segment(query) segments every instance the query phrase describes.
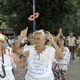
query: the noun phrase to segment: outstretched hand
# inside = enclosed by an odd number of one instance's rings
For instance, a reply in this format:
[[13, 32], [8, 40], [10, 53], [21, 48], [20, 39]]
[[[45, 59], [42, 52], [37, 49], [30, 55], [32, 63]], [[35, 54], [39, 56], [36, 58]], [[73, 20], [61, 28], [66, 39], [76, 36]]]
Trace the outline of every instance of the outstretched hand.
[[20, 36], [23, 37], [25, 37], [26, 36], [28, 31], [28, 27], [26, 27], [26, 29], [21, 31], [21, 32]]
[[48, 31], [46, 31], [46, 34], [48, 34], [47, 38], [51, 43], [54, 39], [54, 38], [52, 34]]
[[59, 28], [59, 33], [61, 36], [62, 32], [62, 28]]
[[26, 59], [27, 58], [29, 57], [29, 51], [25, 51], [23, 54], [23, 57], [24, 55]]

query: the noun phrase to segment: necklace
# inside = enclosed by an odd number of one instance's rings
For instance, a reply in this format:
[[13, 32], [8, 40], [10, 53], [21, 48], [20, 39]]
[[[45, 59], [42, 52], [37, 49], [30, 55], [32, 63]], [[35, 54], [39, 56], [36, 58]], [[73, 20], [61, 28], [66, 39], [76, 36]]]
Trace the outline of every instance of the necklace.
[[3, 48], [1, 48], [2, 52], [2, 67], [3, 75], [0, 74], [0, 77], [3, 78], [6, 76], [6, 72], [3, 64], [4, 64], [4, 57], [3, 52]]
[[[39, 60], [40, 60], [40, 54], [36, 49], [36, 46], [35, 48], [36, 53], [35, 57]], [[43, 53], [47, 48], [46, 46], [44, 50], [43, 48], [43, 51], [41, 52], [43, 55]]]

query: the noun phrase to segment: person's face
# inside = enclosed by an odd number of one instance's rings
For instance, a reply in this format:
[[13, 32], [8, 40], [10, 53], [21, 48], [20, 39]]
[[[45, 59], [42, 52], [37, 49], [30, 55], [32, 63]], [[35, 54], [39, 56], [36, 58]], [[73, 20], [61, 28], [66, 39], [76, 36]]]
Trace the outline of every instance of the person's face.
[[58, 42], [58, 43], [60, 46], [64, 45], [64, 40], [60, 38]]
[[34, 37], [34, 42], [36, 46], [44, 45], [45, 43], [45, 38], [43, 38], [43, 37], [40, 33], [36, 33]]
[[4, 44], [4, 41], [1, 41], [0, 39], [0, 46], [1, 48]]
[[28, 40], [31, 45], [34, 45], [34, 38], [32, 33], [30, 36], [29, 34]]
[[10, 37], [9, 35], [9, 39], [12, 39], [11, 35]]
[[73, 35], [73, 33], [70, 33], [71, 38]]

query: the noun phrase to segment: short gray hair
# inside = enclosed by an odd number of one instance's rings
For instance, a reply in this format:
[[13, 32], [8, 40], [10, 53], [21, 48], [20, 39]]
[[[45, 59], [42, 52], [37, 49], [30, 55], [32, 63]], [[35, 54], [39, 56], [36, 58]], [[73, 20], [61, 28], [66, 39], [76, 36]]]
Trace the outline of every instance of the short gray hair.
[[38, 30], [34, 32], [33, 35], [34, 37], [36, 33], [40, 33], [44, 39], [46, 36], [46, 35], [42, 30]]

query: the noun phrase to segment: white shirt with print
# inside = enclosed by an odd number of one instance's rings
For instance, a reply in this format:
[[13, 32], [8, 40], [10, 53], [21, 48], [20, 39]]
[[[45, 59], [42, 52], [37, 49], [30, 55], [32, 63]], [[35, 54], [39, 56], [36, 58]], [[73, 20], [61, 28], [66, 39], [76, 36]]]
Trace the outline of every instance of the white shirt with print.
[[65, 46], [63, 53], [63, 59], [56, 59], [56, 61], [55, 66], [57, 64], [56, 70], [67, 70], [68, 68], [69, 63], [70, 59], [70, 52], [68, 48], [66, 47]]
[[69, 43], [67, 44], [70, 46], [76, 46], [75, 42], [76, 38], [74, 37], [71, 38], [69, 35], [68, 40]]
[[46, 46], [46, 49], [41, 53], [40, 54], [36, 51], [35, 46], [26, 46], [23, 48], [23, 52], [28, 51], [30, 52], [28, 53], [30, 53], [28, 58], [27, 61], [27, 65], [28, 69], [27, 74], [34, 78], [38, 78], [37, 79], [46, 77], [50, 75], [51, 73], [52, 75], [52, 63], [54, 62], [55, 58], [54, 57], [55, 53], [55, 49], [52, 47], [50, 47]]

